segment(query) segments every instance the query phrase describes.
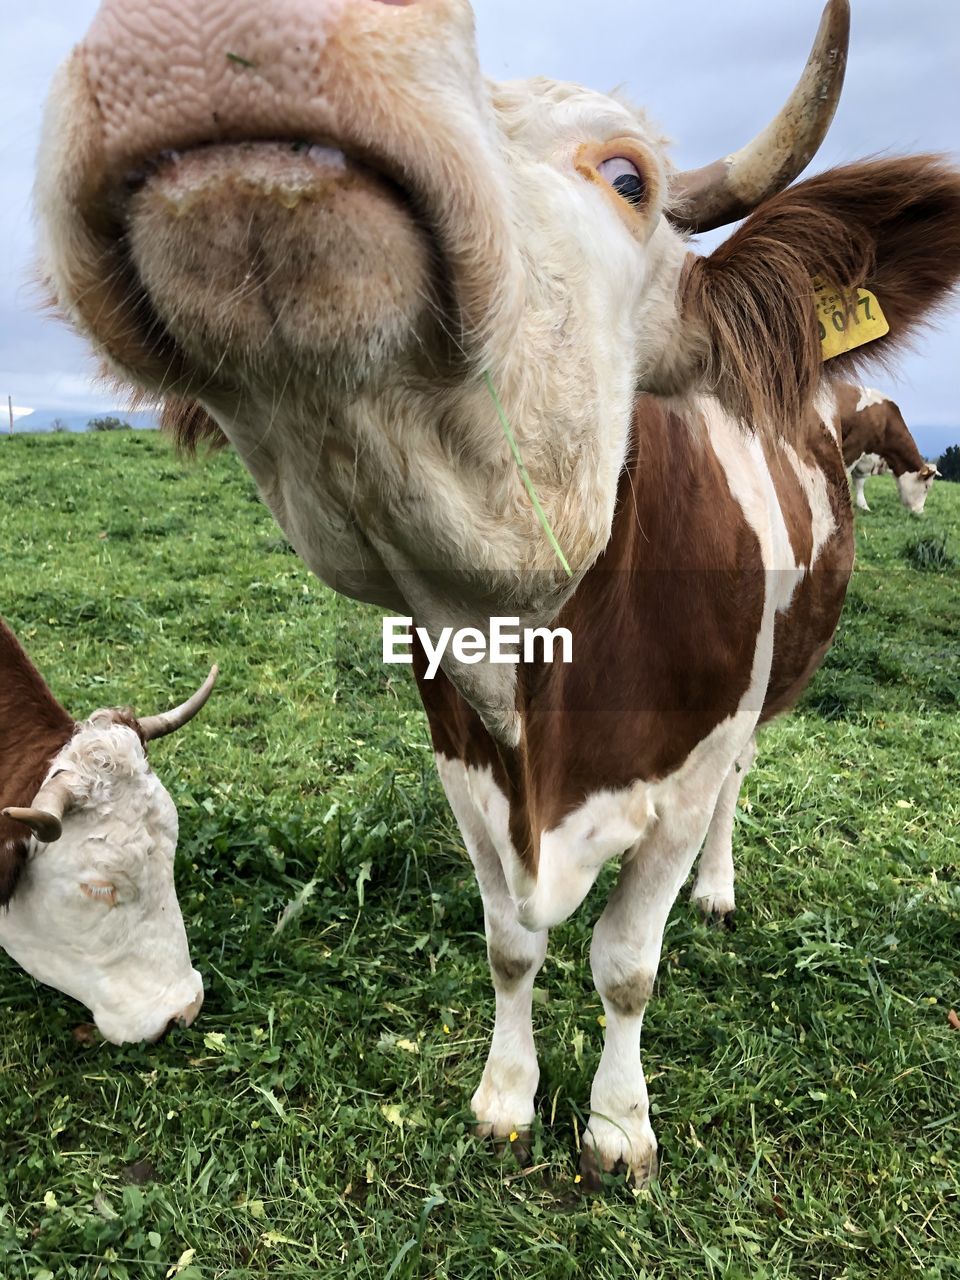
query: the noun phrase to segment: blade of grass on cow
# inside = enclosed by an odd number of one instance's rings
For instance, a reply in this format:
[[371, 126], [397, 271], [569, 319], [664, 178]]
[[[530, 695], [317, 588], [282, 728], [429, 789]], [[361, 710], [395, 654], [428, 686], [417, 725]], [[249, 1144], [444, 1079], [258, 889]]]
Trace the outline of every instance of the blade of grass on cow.
[[538, 498], [535, 488], [523, 461], [519, 448], [508, 419], [497, 393], [490, 373], [486, 372], [484, 376], [486, 384], [497, 410], [499, 418], [521, 478], [549, 542], [568, 577], [573, 577], [571, 569]]

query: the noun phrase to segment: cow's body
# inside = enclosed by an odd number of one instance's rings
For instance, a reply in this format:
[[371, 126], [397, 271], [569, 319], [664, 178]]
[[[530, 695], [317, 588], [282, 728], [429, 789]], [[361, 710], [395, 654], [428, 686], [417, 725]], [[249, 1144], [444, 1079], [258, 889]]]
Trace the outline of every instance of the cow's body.
[[[501, 1138], [531, 1122], [537, 1071], [529, 1020], [532, 986], [546, 950], [546, 930], [575, 910], [609, 857], [624, 857], [621, 884], [597, 926], [592, 965], [607, 1017], [608, 1045], [594, 1088], [592, 1129], [605, 1164], [620, 1160], [649, 1171], [655, 1147], [645, 1112], [622, 1106], [623, 1043], [632, 1044], [629, 1079], [642, 1079], [637, 1031], [654, 979], [663, 928], [673, 899], [707, 836], [693, 897], [708, 914], [733, 910], [733, 813], [758, 726], [794, 702], [825, 653], [837, 623], [853, 561], [852, 510], [829, 396], [823, 416], [812, 413], [797, 448], [762, 448], [707, 402], [670, 410], [650, 399], [637, 404], [631, 460], [623, 475], [610, 545], [558, 618], [573, 634], [574, 663], [527, 665], [521, 670], [518, 701], [525, 734], [515, 757], [499, 751], [476, 714], [446, 680], [420, 681], [442, 781], [467, 845], [483, 894], [490, 960], [497, 994], [497, 1028], [474, 1109], [480, 1121]], [[643, 912], [630, 897], [630, 884], [641, 886]], [[661, 496], [668, 485], [673, 498], [665, 520]]]
[[[58, 301], [119, 378], [171, 399], [169, 415], [183, 443], [227, 436], [302, 558], [335, 589], [411, 616], [434, 639], [443, 627], [489, 629], [491, 616], [517, 616], [525, 627], [556, 620], [573, 632], [574, 663], [514, 667], [446, 658], [438, 681], [420, 680], [442, 778], [480, 880], [498, 1010], [492, 1048], [474, 1103], [481, 1129], [503, 1137], [530, 1124], [537, 1076], [529, 1006], [549, 927], [577, 908], [607, 859], [620, 859], [621, 875], [596, 930], [591, 962], [608, 1020], [584, 1150], [586, 1173], [624, 1163], [640, 1178], [656, 1164], [638, 1043], [667, 913], [706, 836], [695, 896], [711, 912], [732, 907], [731, 829], [739, 785], [759, 723], [791, 705], [831, 642], [852, 563], [851, 508], [813, 298], [818, 275], [851, 299], [862, 284], [880, 299], [890, 330], [869, 349], [881, 355], [918, 325], [960, 277], [960, 177], [933, 157], [846, 166], [784, 190], [814, 152], [832, 115], [846, 58], [847, 0], [830, 0], [806, 72], [786, 109], [754, 143], [691, 175], [674, 172], [657, 129], [624, 101], [544, 79], [492, 85], [480, 75], [467, 0], [238, 0], [230, 9], [191, 0], [189, 24], [173, 0], [104, 0], [90, 33], [60, 74], [49, 112], [38, 185], [44, 267]], [[684, 235], [751, 214], [709, 258], [692, 254]], [[849, 377], [857, 357], [840, 354], [829, 372]]]
[[[190, 963], [185, 931], [173, 883], [173, 862], [177, 836], [177, 810], [145, 758], [145, 740], [178, 727], [188, 716], [185, 705], [175, 724], [163, 716], [141, 721], [125, 710], [100, 711], [78, 724], [58, 702], [6, 623], [0, 618], [0, 946], [35, 977], [87, 1004], [104, 1036], [117, 1043], [158, 1038], [172, 1022], [191, 1023], [202, 1005], [203, 983]], [[212, 688], [212, 677], [202, 696], [190, 701], [193, 715]]]
[[898, 406], [888, 397], [874, 389], [847, 383], [838, 387], [837, 392], [844, 461], [854, 484], [857, 508], [869, 511], [864, 492], [866, 478], [883, 472], [867, 468], [860, 460], [874, 454], [882, 459], [896, 479], [901, 502], [914, 514], [922, 514], [929, 491], [938, 473], [936, 467], [924, 460]]

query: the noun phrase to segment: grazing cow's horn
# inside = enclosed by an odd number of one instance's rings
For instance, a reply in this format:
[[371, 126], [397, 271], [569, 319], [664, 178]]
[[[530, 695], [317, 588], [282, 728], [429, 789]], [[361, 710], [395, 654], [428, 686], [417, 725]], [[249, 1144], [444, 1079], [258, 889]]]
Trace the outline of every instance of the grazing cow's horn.
[[214, 665], [202, 685], [186, 702], [167, 712], [152, 716], [140, 718], [138, 723], [145, 741], [161, 738], [178, 730], [193, 718], [203, 708], [210, 696], [217, 681], [219, 673], [218, 665]]
[[52, 843], [60, 839], [62, 832], [62, 820], [75, 801], [70, 774], [63, 772], [54, 776], [44, 784], [34, 798], [33, 805], [28, 808], [9, 807], [2, 811], [3, 816], [26, 825], [31, 828], [38, 840], [44, 843]]
[[679, 173], [672, 182], [672, 197], [676, 207], [669, 217], [680, 229], [701, 232], [724, 226], [751, 213], [762, 201], [787, 187], [811, 160], [821, 144], [833, 118], [844, 79], [850, 23], [849, 0], [828, 0], [810, 57], [794, 91], [776, 118], [745, 147], [704, 167]]

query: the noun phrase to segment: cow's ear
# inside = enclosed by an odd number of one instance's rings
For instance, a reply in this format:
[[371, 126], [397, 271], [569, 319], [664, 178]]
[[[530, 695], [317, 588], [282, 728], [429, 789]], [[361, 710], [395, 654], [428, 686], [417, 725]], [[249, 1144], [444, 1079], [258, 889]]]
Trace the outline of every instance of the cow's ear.
[[[873, 161], [832, 170], [784, 191], [763, 204], [711, 256], [689, 258], [681, 279], [680, 320], [687, 375], [718, 396], [725, 408], [745, 423], [779, 432], [802, 419], [821, 383], [825, 367], [829, 377], [849, 377], [859, 364], [891, 354], [943, 302], [960, 277], [960, 173], [935, 156]], [[875, 294], [889, 324], [890, 334], [824, 364], [812, 285], [817, 277], [847, 292], [863, 286]]]

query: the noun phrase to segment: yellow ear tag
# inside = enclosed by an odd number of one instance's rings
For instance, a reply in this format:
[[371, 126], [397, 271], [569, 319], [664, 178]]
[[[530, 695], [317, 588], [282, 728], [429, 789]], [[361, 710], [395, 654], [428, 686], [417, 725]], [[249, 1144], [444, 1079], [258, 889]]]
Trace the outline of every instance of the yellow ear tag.
[[883, 337], [891, 330], [875, 294], [863, 288], [845, 294], [838, 288], [829, 284], [820, 277], [813, 279], [817, 317], [824, 361]]

